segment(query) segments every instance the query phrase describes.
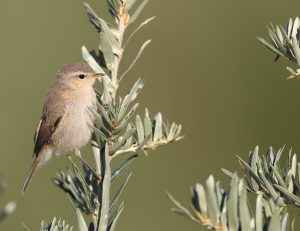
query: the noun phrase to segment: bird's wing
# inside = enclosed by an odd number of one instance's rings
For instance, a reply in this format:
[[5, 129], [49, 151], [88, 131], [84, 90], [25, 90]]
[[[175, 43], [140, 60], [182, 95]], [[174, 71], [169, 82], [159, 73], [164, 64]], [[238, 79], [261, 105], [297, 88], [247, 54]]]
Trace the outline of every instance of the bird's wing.
[[42, 117], [39, 121], [39, 123], [36, 129], [34, 136], [34, 142], [35, 144], [38, 136], [38, 135], [40, 127], [42, 123], [43, 120]]
[[37, 156], [40, 151], [45, 144], [49, 143], [53, 134], [57, 129], [63, 120], [66, 114], [66, 110], [59, 110], [48, 114], [44, 113], [43, 114], [36, 131], [34, 139], [35, 146], [34, 149], [34, 154]]

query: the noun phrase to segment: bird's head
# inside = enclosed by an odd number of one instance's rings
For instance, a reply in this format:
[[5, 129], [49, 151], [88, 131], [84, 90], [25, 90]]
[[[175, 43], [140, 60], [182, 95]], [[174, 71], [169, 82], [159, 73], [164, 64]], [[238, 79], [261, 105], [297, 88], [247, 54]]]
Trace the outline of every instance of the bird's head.
[[105, 75], [104, 73], [97, 73], [85, 62], [74, 62], [76, 63], [72, 63], [64, 65], [58, 73], [57, 78], [58, 81], [62, 84], [70, 87], [73, 89], [82, 89], [91, 87], [94, 85], [96, 78]]

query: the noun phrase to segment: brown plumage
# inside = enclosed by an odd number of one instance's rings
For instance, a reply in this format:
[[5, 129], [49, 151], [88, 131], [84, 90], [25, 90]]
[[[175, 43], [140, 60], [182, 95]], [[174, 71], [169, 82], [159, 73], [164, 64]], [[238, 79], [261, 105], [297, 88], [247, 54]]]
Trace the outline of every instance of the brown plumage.
[[83, 62], [66, 64], [57, 74], [57, 78], [54, 84], [50, 89], [44, 104], [42, 115], [37, 128], [34, 138], [34, 155], [35, 159], [26, 178], [22, 189], [22, 193], [26, 192], [27, 187], [38, 168], [42, 167], [53, 155], [57, 155], [69, 152], [73, 152], [78, 155], [80, 155], [79, 149], [89, 141], [92, 133], [90, 125], [93, 123], [93, 118], [88, 109], [96, 106], [96, 96], [93, 87], [96, 78], [104, 74], [97, 74], [91, 69], [87, 63]]

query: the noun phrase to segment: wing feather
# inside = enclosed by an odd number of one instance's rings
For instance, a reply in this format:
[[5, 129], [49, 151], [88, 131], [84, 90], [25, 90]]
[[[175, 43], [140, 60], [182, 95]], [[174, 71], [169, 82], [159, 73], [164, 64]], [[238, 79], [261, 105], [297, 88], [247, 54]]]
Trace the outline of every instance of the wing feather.
[[35, 141], [34, 154], [37, 156], [41, 150], [44, 145], [47, 144], [51, 143], [51, 139], [53, 134], [57, 129], [61, 123], [65, 115], [65, 110], [59, 110], [61, 111], [56, 111], [47, 115], [43, 114], [43, 115], [37, 128], [35, 136]]

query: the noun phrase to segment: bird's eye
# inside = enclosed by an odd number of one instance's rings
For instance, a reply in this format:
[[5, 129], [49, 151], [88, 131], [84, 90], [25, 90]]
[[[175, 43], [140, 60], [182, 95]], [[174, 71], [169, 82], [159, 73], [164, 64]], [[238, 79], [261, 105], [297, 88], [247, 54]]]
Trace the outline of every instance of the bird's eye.
[[79, 77], [80, 79], [84, 79], [85, 77], [85, 75], [84, 74], [80, 74]]

